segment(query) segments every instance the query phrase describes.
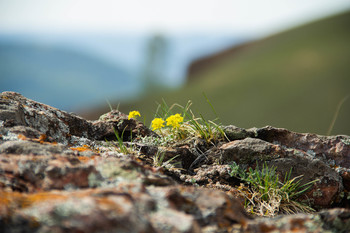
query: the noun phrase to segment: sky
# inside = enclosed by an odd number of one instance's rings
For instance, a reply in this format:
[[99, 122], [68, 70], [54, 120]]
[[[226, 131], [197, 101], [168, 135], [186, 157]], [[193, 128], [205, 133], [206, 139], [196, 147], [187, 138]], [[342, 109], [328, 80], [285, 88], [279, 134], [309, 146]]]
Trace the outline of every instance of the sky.
[[265, 35], [291, 27], [329, 15], [350, 9], [350, 0], [344, 0], [214, 0], [178, 0], [174, 1], [158, 0], [0, 0], [0, 32], [50, 32], [54, 33], [77, 32], [155, 32], [168, 33], [191, 32], [210, 32], [241, 33], [255, 35]]

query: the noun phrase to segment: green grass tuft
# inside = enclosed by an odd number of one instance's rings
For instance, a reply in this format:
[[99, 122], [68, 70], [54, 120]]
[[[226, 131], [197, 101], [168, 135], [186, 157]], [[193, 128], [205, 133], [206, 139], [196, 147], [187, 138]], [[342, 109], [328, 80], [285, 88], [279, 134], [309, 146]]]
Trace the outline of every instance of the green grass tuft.
[[247, 172], [243, 171], [235, 162], [231, 166], [230, 164], [231, 170], [230, 175], [238, 178], [246, 183], [241, 183], [241, 185], [238, 189], [246, 201], [245, 204], [247, 211], [255, 215], [262, 216], [274, 216], [280, 213], [284, 213], [289, 214], [301, 212], [307, 213], [315, 211], [311, 207], [297, 201], [296, 198], [310, 189], [317, 180], [312, 181], [305, 184], [301, 184], [302, 176], [291, 178], [292, 169], [286, 174], [283, 182], [280, 181], [276, 171], [276, 167], [268, 167], [265, 163], [261, 169], [259, 169], [258, 164], [255, 169], [249, 168]]

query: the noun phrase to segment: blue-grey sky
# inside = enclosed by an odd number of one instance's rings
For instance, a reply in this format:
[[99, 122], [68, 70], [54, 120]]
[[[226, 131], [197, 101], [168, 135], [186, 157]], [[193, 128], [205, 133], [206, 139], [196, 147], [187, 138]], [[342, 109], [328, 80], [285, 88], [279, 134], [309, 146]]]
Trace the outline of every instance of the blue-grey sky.
[[168, 33], [189, 32], [196, 31], [200, 32], [207, 31], [233, 33], [242, 33], [254, 35], [265, 35], [315, 19], [350, 9], [350, 0], [344, 0], [214, 0], [178, 0], [174, 1], [158, 0], [0, 0], [0, 32], [74, 32], [78, 31], [87, 32], [158, 32]]

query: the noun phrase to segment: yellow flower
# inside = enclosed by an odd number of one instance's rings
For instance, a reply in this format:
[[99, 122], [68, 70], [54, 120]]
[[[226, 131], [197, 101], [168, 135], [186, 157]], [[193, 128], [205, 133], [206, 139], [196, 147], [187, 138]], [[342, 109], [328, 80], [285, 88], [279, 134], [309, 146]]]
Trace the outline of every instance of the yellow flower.
[[183, 116], [182, 118], [180, 114], [177, 114], [169, 116], [166, 120], [167, 122], [167, 126], [169, 126], [169, 125], [173, 127], [173, 129], [178, 128], [180, 127], [180, 123], [183, 122]]
[[152, 126], [153, 130], [162, 129], [160, 128], [164, 127], [164, 120], [161, 118], [155, 118], [151, 123], [151, 128]]
[[128, 120], [130, 120], [132, 118], [136, 118], [138, 116], [142, 117], [141, 116], [141, 115], [139, 111], [131, 111], [130, 113], [129, 111]]

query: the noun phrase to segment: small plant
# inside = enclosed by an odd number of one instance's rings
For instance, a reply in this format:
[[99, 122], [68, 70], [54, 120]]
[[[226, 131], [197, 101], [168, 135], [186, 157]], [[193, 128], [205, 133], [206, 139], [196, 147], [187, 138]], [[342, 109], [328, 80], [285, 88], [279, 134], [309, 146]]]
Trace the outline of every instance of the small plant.
[[[201, 114], [201, 118], [196, 118], [190, 108], [193, 102], [188, 101], [186, 105], [182, 106], [178, 104], [174, 104], [169, 107], [167, 103], [162, 99], [162, 103], [158, 105], [154, 120], [152, 121], [151, 126], [153, 130], [159, 130], [164, 137], [164, 133], [166, 134], [172, 134], [174, 139], [183, 139], [190, 136], [196, 136], [200, 137], [204, 139], [208, 142], [218, 140], [219, 138], [223, 138], [227, 139], [225, 134], [221, 127], [213, 121], [206, 120]], [[173, 114], [174, 108], [178, 108], [179, 112], [183, 112]], [[164, 131], [160, 130], [164, 127]], [[165, 121], [166, 121], [166, 126], [164, 126]]]
[[153, 165], [157, 167], [167, 167], [165, 166], [170, 165], [172, 164], [170, 163], [180, 155], [177, 155], [171, 158], [165, 162], [164, 161], [165, 155], [165, 151], [158, 151], [154, 157], [153, 158]]
[[[193, 102], [188, 101], [186, 105], [182, 106], [178, 104], [174, 104], [170, 106], [163, 100], [158, 105], [155, 116], [151, 123], [151, 129], [159, 133], [160, 139], [153, 137], [146, 137], [140, 140], [147, 141], [154, 145], [168, 146], [178, 141], [193, 137], [200, 137], [211, 143], [221, 139], [227, 139], [225, 134], [220, 125], [217, 124], [212, 121], [207, 120], [200, 114], [201, 118], [196, 118], [190, 108]], [[122, 139], [124, 130], [120, 138], [118, 131], [114, 130], [119, 148], [120, 152], [125, 154], [129, 152], [129, 148], [125, 146]], [[142, 116], [139, 111], [134, 110], [129, 112], [128, 119], [134, 119]], [[210, 104], [211, 108], [212, 106], [207, 98], [207, 102]]]
[[119, 135], [116, 129], [114, 127], [114, 132], [117, 139], [117, 141], [119, 148], [119, 152], [123, 154], [129, 154], [131, 151], [130, 147], [129, 149], [125, 144], [124, 146], [123, 139], [122, 139], [124, 134], [125, 128], [123, 131], [121, 137]]
[[173, 137], [173, 135], [164, 135], [161, 137], [156, 137], [150, 136], [140, 137], [140, 141], [145, 144], [156, 146], [161, 146], [165, 147], [176, 142]]
[[243, 171], [235, 162], [234, 164], [230, 165], [231, 169], [230, 175], [237, 177], [248, 184], [248, 187], [242, 184], [238, 189], [246, 200], [245, 206], [248, 211], [254, 214], [262, 216], [273, 216], [280, 212], [286, 213], [307, 212], [313, 212], [314, 210], [310, 207], [304, 204], [297, 202], [296, 198], [309, 189], [317, 180], [312, 181], [302, 185], [301, 180], [302, 176], [295, 177], [291, 179], [291, 175], [292, 169], [286, 174], [283, 182], [280, 182], [279, 178], [276, 172], [276, 167], [269, 168], [265, 163], [260, 171], [258, 165], [257, 165], [255, 169], [249, 168], [247, 172]]
[[189, 122], [190, 122], [190, 126], [196, 134], [200, 137], [204, 139], [208, 142], [217, 140], [219, 138], [224, 138], [228, 140], [225, 133], [224, 132], [221, 127], [214, 122], [209, 120], [206, 120], [201, 114], [201, 117], [196, 119], [192, 113], [192, 116]]

